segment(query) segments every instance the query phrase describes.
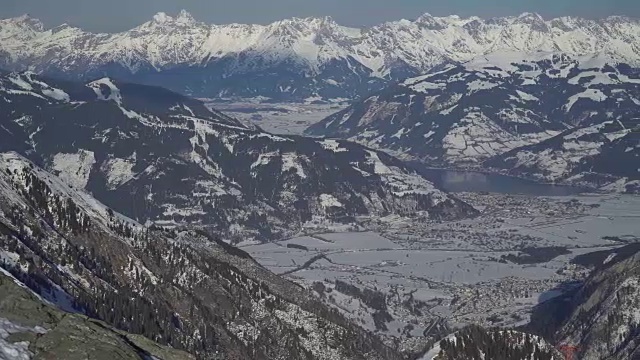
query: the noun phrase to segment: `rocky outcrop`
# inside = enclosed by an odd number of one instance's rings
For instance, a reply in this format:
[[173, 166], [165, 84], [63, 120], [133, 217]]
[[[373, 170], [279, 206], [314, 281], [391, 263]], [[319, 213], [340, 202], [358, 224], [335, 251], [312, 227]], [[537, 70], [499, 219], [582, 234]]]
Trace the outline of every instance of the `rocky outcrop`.
[[64, 312], [49, 304], [40, 297], [28, 290], [26, 286], [0, 268], [0, 354], [1, 358], [26, 359], [86, 359], [107, 360], [111, 359], [132, 360], [142, 360], [152, 358], [164, 360], [191, 360], [196, 358], [187, 353], [158, 344], [146, 338], [117, 330], [100, 321], [78, 314]]

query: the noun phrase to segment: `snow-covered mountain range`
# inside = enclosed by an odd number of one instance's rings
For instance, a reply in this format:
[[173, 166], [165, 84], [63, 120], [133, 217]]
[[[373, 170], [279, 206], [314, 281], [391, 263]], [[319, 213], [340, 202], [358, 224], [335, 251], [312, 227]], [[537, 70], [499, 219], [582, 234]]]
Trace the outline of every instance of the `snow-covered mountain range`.
[[312, 135], [349, 139], [435, 165], [462, 167], [490, 167], [547, 182], [566, 182], [597, 186], [608, 185], [619, 190], [634, 192], [636, 180], [640, 179], [640, 167], [638, 130], [640, 126], [640, 70], [602, 55], [578, 57], [557, 53], [540, 53], [530, 54], [502, 52], [480, 57], [466, 63], [443, 65], [426, 74], [389, 87], [366, 98], [310, 127], [305, 133]]
[[66, 311], [78, 312], [127, 332], [141, 334], [161, 344], [186, 351], [202, 359], [402, 359], [401, 355], [315, 298], [309, 291], [273, 274], [227, 241], [269, 240], [299, 232], [306, 225], [320, 230], [325, 226], [365, 223], [379, 216], [456, 217], [477, 214], [471, 206], [441, 191], [394, 157], [345, 141], [277, 136], [244, 126], [234, 119], [205, 107], [203, 103], [161, 88], [124, 83], [106, 77], [85, 84], [52, 79], [29, 73], [0, 73], [0, 267], [44, 298]]
[[143, 223], [147, 221], [168, 225], [188, 224], [204, 227], [228, 240], [273, 239], [300, 231], [303, 226], [325, 226], [331, 223], [356, 223], [356, 217], [384, 216], [391, 214], [411, 216], [452, 217], [475, 214], [473, 208], [443, 192], [395, 158], [346, 141], [277, 136], [244, 126], [234, 119], [208, 109], [200, 102], [161, 88], [123, 83], [104, 78], [87, 84], [51, 80], [29, 73], [5, 73], [0, 79], [0, 152], [15, 151], [31, 159], [75, 188], [89, 191], [97, 198], [115, 210]]
[[201, 97], [260, 96], [282, 100], [305, 100], [353, 98], [381, 88], [388, 82], [422, 74], [438, 64], [467, 61], [480, 55], [501, 51], [533, 52], [538, 51], [557, 51], [574, 56], [601, 54], [631, 64], [640, 63], [640, 21], [618, 16], [595, 20], [568, 17], [546, 20], [536, 14], [526, 13], [519, 16], [491, 19], [450, 17], [434, 17], [426, 13], [414, 20], [400, 20], [362, 29], [341, 26], [329, 18], [293, 18], [266, 25], [210, 25], [196, 21], [189, 13], [183, 11], [175, 17], [160, 12], [150, 21], [128, 31], [112, 34], [95, 34], [65, 24], [48, 30], [38, 20], [25, 16], [0, 21], [0, 68], [11, 70], [30, 70], [40, 73], [86, 80], [108, 76], [167, 87], [177, 91]]

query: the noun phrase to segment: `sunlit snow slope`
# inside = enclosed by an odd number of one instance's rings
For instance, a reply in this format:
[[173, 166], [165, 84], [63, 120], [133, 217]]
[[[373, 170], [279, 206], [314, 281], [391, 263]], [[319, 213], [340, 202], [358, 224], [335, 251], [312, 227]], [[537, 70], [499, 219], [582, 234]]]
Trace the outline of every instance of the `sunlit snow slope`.
[[595, 20], [567, 17], [546, 20], [536, 14], [526, 13], [519, 16], [491, 19], [450, 17], [434, 17], [426, 13], [414, 20], [394, 21], [363, 29], [343, 27], [330, 18], [292, 18], [265, 25], [247, 25], [243, 24], [211, 25], [196, 21], [189, 13], [184, 11], [174, 17], [160, 12], [148, 22], [128, 31], [112, 34], [94, 34], [65, 24], [48, 30], [38, 20], [25, 16], [0, 21], [0, 67], [12, 70], [31, 70], [42, 73], [86, 80], [106, 75], [162, 86], [201, 97], [234, 96], [314, 101], [320, 99], [353, 98], [381, 88], [388, 82], [424, 73], [436, 65], [448, 62], [464, 62], [481, 55], [498, 51], [513, 51], [527, 53], [537, 51], [557, 51], [575, 56], [599, 53], [627, 63], [637, 64], [640, 59], [640, 23], [635, 18], [611, 17]]

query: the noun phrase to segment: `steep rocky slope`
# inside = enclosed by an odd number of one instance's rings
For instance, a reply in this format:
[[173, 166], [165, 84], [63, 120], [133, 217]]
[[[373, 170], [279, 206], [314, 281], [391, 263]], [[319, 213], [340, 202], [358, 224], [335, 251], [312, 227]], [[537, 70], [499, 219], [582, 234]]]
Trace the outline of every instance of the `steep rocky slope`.
[[307, 291], [265, 270], [245, 253], [199, 231], [176, 228], [168, 230], [155, 227], [147, 228], [109, 209], [81, 190], [74, 188], [15, 153], [2, 153], [0, 157], [0, 266], [38, 293], [46, 300], [66, 310], [83, 313], [124, 331], [145, 336], [160, 343], [184, 350], [204, 359], [399, 359], [398, 355], [371, 336], [319, 302]]
[[285, 19], [266, 25], [211, 25], [198, 22], [184, 10], [176, 18], [160, 12], [150, 21], [128, 31], [114, 34], [94, 34], [65, 24], [48, 30], [37, 20], [26, 16], [0, 21], [0, 68], [22, 71], [29, 69], [46, 74], [86, 80], [108, 76], [167, 87], [177, 91], [203, 97], [265, 97], [279, 100], [312, 101], [323, 99], [354, 98], [379, 89], [389, 82], [424, 73], [436, 65], [452, 61], [466, 61], [481, 55], [497, 51], [559, 51], [573, 56], [601, 53], [627, 63], [639, 63], [640, 25], [638, 20], [619, 16], [595, 20], [568, 17], [546, 20], [537, 14], [525, 13], [519, 16], [487, 19], [472, 17], [464, 19], [457, 16], [437, 17], [425, 14], [416, 19], [387, 22], [367, 29], [357, 29], [340, 26], [330, 18]]
[[473, 209], [438, 189], [394, 158], [358, 145], [341, 141], [276, 136], [243, 126], [235, 120], [205, 108], [202, 103], [159, 88], [122, 83], [106, 78], [86, 84], [69, 83], [40, 78], [32, 73], [7, 73], [0, 76], [0, 138], [0, 151], [18, 151], [78, 189], [85, 189], [113, 209], [141, 222], [152, 222], [166, 225], [187, 223], [203, 227], [228, 239], [273, 239], [297, 232], [304, 226], [319, 226], [329, 222], [354, 223], [357, 219], [390, 214], [443, 218], [474, 215]]
[[77, 314], [66, 313], [49, 304], [38, 295], [29, 291], [26, 286], [0, 268], [0, 359], [65, 359], [72, 360], [89, 358], [99, 360], [115, 359], [130, 360], [142, 360], [151, 358], [163, 360], [189, 360], [195, 358], [187, 353], [157, 344], [141, 336], [125, 333], [114, 329], [99, 321]]
[[614, 251], [597, 267], [594, 273], [586, 282], [583, 287], [572, 300], [572, 310], [569, 317], [563, 324], [557, 334], [556, 339], [559, 343], [575, 347], [578, 359], [590, 360], [601, 359], [640, 359], [640, 290], [640, 254], [637, 250], [630, 254], [622, 250], [619, 257], [618, 252]]
[[532, 316], [532, 322], [526, 326], [525, 330], [541, 335], [548, 339], [567, 355], [577, 360], [611, 359], [616, 360], [640, 358], [638, 347], [639, 342], [638, 289], [637, 279], [640, 267], [640, 247], [638, 243], [633, 243], [624, 247], [580, 255], [573, 262], [578, 265], [587, 267], [593, 271], [587, 279], [573, 290], [539, 305]]

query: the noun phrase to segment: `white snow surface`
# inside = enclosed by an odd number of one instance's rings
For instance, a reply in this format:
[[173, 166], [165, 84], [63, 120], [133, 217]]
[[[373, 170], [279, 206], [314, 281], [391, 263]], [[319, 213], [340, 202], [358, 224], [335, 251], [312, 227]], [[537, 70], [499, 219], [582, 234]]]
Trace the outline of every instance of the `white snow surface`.
[[110, 189], [114, 189], [130, 180], [134, 178], [133, 168], [135, 161], [127, 159], [114, 158], [107, 161], [103, 166], [105, 170], [107, 177], [107, 185]]
[[29, 332], [40, 334], [46, 333], [46, 330], [40, 327], [30, 328], [18, 325], [6, 319], [0, 318], [0, 360], [30, 360], [33, 354], [29, 350], [29, 342], [24, 341], [13, 343], [6, 340], [11, 334]]
[[343, 207], [344, 205], [337, 199], [332, 195], [330, 194], [321, 194], [319, 197], [320, 204], [323, 208], [338, 207]]
[[617, 253], [613, 253], [608, 256], [607, 257], [603, 262], [603, 264], [607, 264], [614, 259], [617, 255]]
[[[96, 80], [88, 84], [87, 86], [93, 89], [96, 94], [100, 100], [112, 100], [121, 105], [122, 100], [119, 88], [116, 86], [110, 78], [101, 78], [103, 79]], [[108, 89], [108, 93], [104, 94], [103, 87], [105, 87]]]
[[294, 169], [297, 175], [302, 179], [307, 178], [303, 168], [302, 163], [305, 160], [295, 153], [283, 153], [282, 156], [282, 170], [287, 171], [291, 169]]
[[324, 148], [328, 150], [330, 150], [334, 152], [342, 152], [349, 151], [345, 148], [340, 147], [340, 145], [338, 141], [331, 139], [326, 139], [328, 140], [319, 141], [319, 144]]
[[608, 98], [602, 91], [597, 89], [590, 88], [582, 92], [577, 94], [570, 97], [568, 102], [565, 106], [566, 112], [570, 111], [574, 104], [580, 99], [584, 98], [589, 99], [593, 101], [600, 102], [605, 100]]
[[[614, 16], [601, 19], [586, 19], [567, 17], [546, 20], [535, 13], [487, 20], [476, 17], [462, 18], [456, 16], [438, 17], [425, 14], [413, 21], [407, 20], [391, 21], [365, 29], [350, 28], [339, 25], [331, 17], [285, 19], [266, 25], [241, 24], [211, 25], [197, 21], [184, 11], [175, 17], [160, 12], [149, 21], [131, 30], [112, 34], [95, 34], [67, 25], [48, 30], [36, 19], [23, 17], [0, 20], [0, 47], [15, 64], [25, 63], [27, 59], [45, 59], [51, 49], [56, 49], [59, 68], [71, 70], [84, 66], [97, 66], [112, 63], [119, 64], [135, 73], [147, 65], [159, 70], [176, 65], [194, 65], [241, 53], [263, 57], [266, 61], [275, 63], [291, 59], [315, 72], [324, 64], [332, 60], [353, 58], [373, 71], [375, 76], [387, 76], [394, 65], [401, 62], [422, 71], [449, 60], [462, 62], [496, 51], [507, 53], [558, 51], [572, 55], [589, 55], [593, 57], [586, 66], [598, 66], [603, 57], [634, 63], [639, 61], [640, 24], [632, 19]], [[250, 62], [240, 66], [253, 67]], [[510, 57], [502, 56], [506, 64]], [[85, 48], [78, 48], [79, 43], [84, 44]]]
[[52, 168], [62, 180], [66, 182], [67, 184], [79, 189], [84, 189], [87, 185], [92, 167], [95, 162], [94, 152], [81, 149], [76, 153], [69, 154], [65, 153], [59, 153], [54, 156], [52, 163]]

